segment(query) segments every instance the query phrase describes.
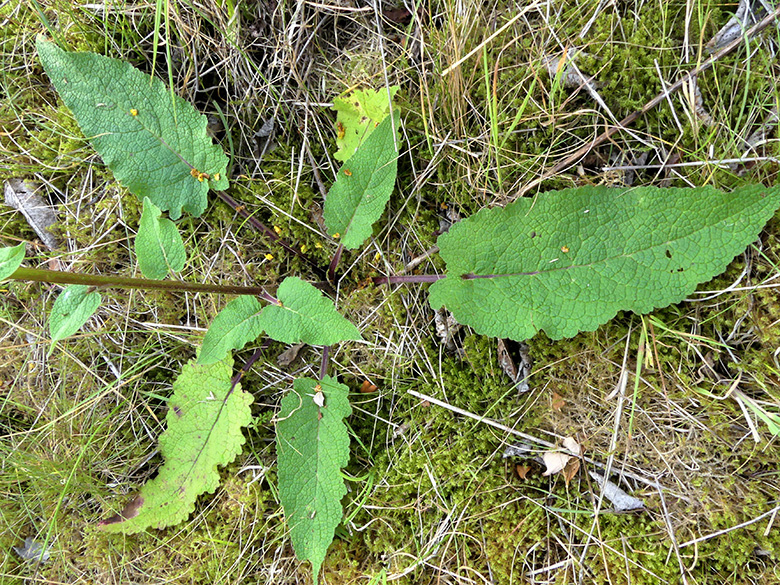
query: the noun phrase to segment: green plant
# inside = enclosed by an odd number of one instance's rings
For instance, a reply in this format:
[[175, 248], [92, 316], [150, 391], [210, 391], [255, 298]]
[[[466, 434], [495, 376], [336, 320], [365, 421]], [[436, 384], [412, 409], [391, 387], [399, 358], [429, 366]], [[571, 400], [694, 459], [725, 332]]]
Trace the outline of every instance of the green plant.
[[[543, 329], [556, 338], [596, 327], [622, 308], [642, 312], [677, 301], [700, 282], [714, 276], [755, 237], [779, 203], [779, 190], [750, 187], [727, 195], [714, 190], [609, 189], [604, 187], [545, 194], [537, 202], [521, 201], [501, 210], [484, 211], [459, 225], [439, 241], [449, 274], [378, 279], [374, 282], [432, 282], [431, 305], [449, 307], [461, 321], [487, 333], [524, 339]], [[199, 287], [187, 283], [47, 274], [22, 268], [23, 246], [1, 251], [0, 277], [80, 283], [64, 292], [52, 310], [51, 329], [53, 341], [79, 328], [100, 300], [89, 286], [106, 285], [240, 293], [213, 321], [196, 362], [184, 367], [169, 401], [168, 428], [160, 443], [167, 462], [160, 472], [120, 514], [103, 525], [106, 530], [129, 533], [182, 521], [192, 510], [197, 494], [216, 489], [216, 467], [231, 461], [242, 446], [241, 428], [248, 425], [251, 397], [237, 384], [253, 359], [233, 378], [229, 351], [239, 349], [264, 333], [275, 340], [328, 345], [360, 335], [313, 286], [295, 277], [285, 278], [274, 297], [260, 287]], [[73, 55], [39, 40], [39, 51], [64, 99], [117, 177], [145, 202], [136, 248], [148, 263], [144, 275], [162, 276], [182, 265], [181, 246], [172, 222], [160, 215], [165, 209], [174, 220], [183, 210], [197, 215], [203, 209], [209, 188], [227, 188], [226, 159], [205, 137], [204, 119], [182, 100], [171, 100], [160, 82], [136, 81], [130, 66], [96, 55]], [[279, 487], [297, 554], [313, 563], [315, 579], [340, 517], [344, 484], [339, 472], [347, 460], [348, 435], [343, 421], [350, 411], [347, 388], [325, 374], [327, 358], [319, 380], [298, 379], [283, 400], [277, 424]], [[353, 249], [363, 245], [388, 201], [396, 178], [397, 118], [390, 105], [392, 92], [366, 93], [357, 100], [388, 102], [376, 117], [353, 116], [340, 119], [358, 139], [326, 201], [325, 220], [329, 233], [342, 241], [330, 267], [334, 274], [342, 247]], [[114, 95], [90, 87], [97, 73], [126, 80]], [[167, 137], [186, 128], [193, 139], [179, 143]], [[143, 167], [151, 160], [164, 160], [164, 167]], [[171, 180], [174, 189], [160, 189], [161, 182]], [[512, 317], [495, 323], [501, 310]], [[624, 294], [612, 296], [617, 282]], [[121, 93], [126, 85], [140, 93]], [[167, 120], [154, 127], [152, 120]], [[255, 295], [269, 303], [263, 307]]]

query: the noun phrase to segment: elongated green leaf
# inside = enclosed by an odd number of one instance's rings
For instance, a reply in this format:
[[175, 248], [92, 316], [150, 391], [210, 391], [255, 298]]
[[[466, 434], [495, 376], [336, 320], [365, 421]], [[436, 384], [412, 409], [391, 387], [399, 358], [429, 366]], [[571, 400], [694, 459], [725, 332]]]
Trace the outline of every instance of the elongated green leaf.
[[332, 541], [335, 529], [342, 519], [341, 498], [347, 493], [340, 469], [348, 464], [349, 456], [349, 437], [343, 419], [352, 413], [348, 398], [348, 388], [327, 375], [319, 384], [313, 379], [296, 379], [292, 390], [283, 398], [276, 428], [277, 444], [279, 492], [294, 549], [298, 558], [312, 562], [315, 584], [328, 547]]
[[260, 317], [260, 325], [271, 339], [289, 344], [302, 342], [313, 345], [330, 345], [346, 340], [360, 340], [361, 336], [357, 328], [337, 312], [332, 302], [310, 284], [296, 277], [288, 277], [278, 287], [277, 296], [282, 305], [269, 305], [264, 308]]
[[64, 102], [73, 113], [80, 127], [118, 180], [141, 199], [148, 197], [159, 208], [170, 213], [171, 218], [179, 219], [182, 209], [196, 216], [205, 210], [209, 187], [219, 190], [227, 188], [227, 158], [218, 146], [213, 145], [206, 132], [207, 120], [189, 104], [177, 96], [173, 98], [160, 80], [145, 75], [126, 62], [87, 52], [77, 53], [66, 52], [39, 36], [37, 47], [43, 66]]
[[150, 528], [161, 528], [174, 525], [184, 520], [192, 513], [196, 499], [201, 494], [214, 491], [219, 485], [218, 467], [230, 464], [240, 452], [245, 441], [241, 429], [252, 421], [250, 406], [254, 399], [237, 384], [233, 388], [231, 380], [233, 360], [229, 359], [208, 366], [196, 365], [193, 360], [186, 365], [173, 385], [174, 393], [168, 403], [169, 410], [166, 416], [167, 430], [159, 437], [160, 451], [165, 460], [156, 477], [143, 486], [138, 496], [128, 503], [120, 513], [100, 523], [101, 528], [110, 532], [135, 533]]
[[0, 248], [0, 282], [13, 274], [19, 267], [23, 261], [25, 256], [25, 245], [23, 243], [13, 247], [6, 247]]
[[389, 115], [391, 102], [400, 86], [393, 86], [387, 89], [376, 90], [370, 89], [353, 91], [334, 99], [333, 109], [337, 111], [337, 118], [336, 122], [338, 151], [334, 154], [334, 158], [342, 162], [348, 160], [381, 122]]
[[186, 253], [183, 241], [175, 224], [167, 218], [161, 218], [162, 211], [152, 203], [148, 197], [144, 197], [142, 214], [137, 235], [135, 239], [135, 250], [139, 266], [144, 276], [151, 279], [163, 279], [171, 271], [177, 272], [183, 269], [186, 259]]
[[524, 341], [541, 329], [554, 339], [572, 336], [579, 331], [591, 331], [623, 309], [643, 313], [678, 302], [694, 291], [696, 286], [722, 272], [730, 261], [758, 236], [759, 231], [780, 204], [780, 189], [768, 189], [756, 184], [726, 194], [713, 188], [682, 189], [586, 187], [542, 194], [535, 200], [525, 199], [501, 209], [484, 210], [459, 223], [439, 238], [440, 254], [447, 264], [447, 277], [431, 285], [429, 301], [434, 310], [446, 305], [458, 321], [471, 326], [480, 333]]
[[57, 341], [73, 334], [94, 314], [101, 302], [101, 295], [96, 292], [88, 292], [90, 287], [83, 285], [71, 285], [64, 289], [54, 302], [49, 318], [49, 328], [52, 341]]
[[211, 364], [225, 358], [231, 350], [239, 349], [262, 334], [263, 328], [260, 318], [262, 306], [256, 298], [251, 296], [240, 296], [228, 303], [212, 322], [204, 338], [202, 347], [197, 363], [204, 365]]
[[371, 235], [373, 223], [379, 219], [393, 190], [397, 171], [397, 157], [396, 134], [391, 116], [387, 116], [363, 143], [354, 155], [342, 166], [325, 202], [324, 217], [328, 232], [334, 237], [340, 237], [345, 248], [352, 249], [359, 247]]

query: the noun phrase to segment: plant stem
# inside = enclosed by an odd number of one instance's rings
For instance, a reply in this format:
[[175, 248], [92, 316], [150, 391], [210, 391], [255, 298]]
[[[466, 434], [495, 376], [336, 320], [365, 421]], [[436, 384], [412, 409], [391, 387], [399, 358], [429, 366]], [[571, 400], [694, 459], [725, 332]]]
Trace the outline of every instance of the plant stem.
[[327, 373], [327, 371], [329, 360], [330, 346], [324, 346], [323, 349], [322, 359], [319, 374], [319, 380], [323, 379]]
[[446, 277], [443, 275], [398, 275], [394, 276], [374, 277], [371, 279], [375, 285], [388, 284], [428, 283], [435, 282]]
[[29, 268], [18, 268], [9, 278], [13, 280], [43, 282], [61, 284], [79, 284], [100, 287], [116, 287], [126, 289], [157, 290], [163, 290], [187, 292], [200, 292], [245, 295], [257, 295], [270, 302], [278, 304], [277, 300], [267, 293], [263, 287], [249, 287], [229, 285], [214, 285], [167, 280], [163, 281], [150, 279], [80, 274], [58, 271]]
[[343, 245], [340, 243], [338, 246], [336, 251], [329, 266], [327, 274], [328, 281], [335, 284], [335, 272], [338, 265], [344, 249]]

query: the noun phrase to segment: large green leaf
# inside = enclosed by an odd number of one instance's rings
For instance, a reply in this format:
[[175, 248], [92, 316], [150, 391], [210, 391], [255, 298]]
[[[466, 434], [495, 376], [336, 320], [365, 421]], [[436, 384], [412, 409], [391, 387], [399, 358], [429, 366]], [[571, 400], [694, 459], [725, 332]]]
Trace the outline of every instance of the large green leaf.
[[213, 365], [205, 366], [188, 363], [173, 385], [174, 395], [168, 400], [167, 429], [159, 438], [160, 451], [165, 460], [156, 477], [143, 486], [139, 495], [129, 502], [120, 513], [100, 523], [101, 528], [110, 532], [136, 533], [149, 528], [161, 528], [174, 525], [186, 519], [194, 509], [195, 501], [200, 494], [214, 491], [219, 483], [218, 466], [228, 465], [241, 452], [244, 439], [241, 429], [252, 421], [250, 406], [254, 399], [237, 384], [233, 388], [231, 380], [233, 360], [229, 358]]
[[389, 114], [392, 101], [400, 86], [393, 86], [382, 90], [367, 89], [363, 90], [357, 89], [334, 99], [333, 109], [337, 111], [337, 118], [336, 122], [338, 151], [334, 155], [335, 159], [343, 162], [349, 159], [374, 130]]
[[144, 197], [142, 214], [137, 235], [135, 239], [135, 250], [139, 267], [146, 278], [155, 279], [163, 279], [170, 271], [177, 272], [183, 269], [186, 259], [186, 251], [180, 234], [176, 226], [171, 220], [161, 217], [161, 210], [150, 201], [148, 197]]
[[699, 284], [722, 272], [730, 261], [756, 239], [760, 230], [780, 204], [780, 191], [753, 184], [728, 194], [713, 188], [682, 189], [586, 187], [542, 194], [534, 200], [524, 199], [504, 208], [486, 209], [457, 224], [439, 238], [440, 255], [447, 263], [447, 277], [431, 285], [429, 301], [434, 310], [446, 305], [460, 323], [472, 326], [479, 333], [524, 341], [541, 329], [555, 339], [593, 330], [623, 309], [643, 313], [683, 300]]
[[209, 187], [219, 190], [227, 189], [228, 181], [225, 175], [228, 161], [222, 150], [213, 144], [206, 131], [207, 119], [181, 98], [170, 93], [159, 79], [150, 77], [123, 61], [87, 52], [76, 53], [63, 51], [54, 44], [38, 37], [37, 47], [43, 66], [64, 102], [73, 113], [80, 127], [118, 180], [141, 199], [148, 197], [159, 208], [169, 212], [173, 219], [179, 218], [182, 209], [197, 216], [205, 210]]
[[93, 291], [87, 285], [70, 285], [62, 291], [55, 301], [49, 317], [49, 328], [52, 341], [63, 339], [75, 333], [95, 312], [102, 301], [99, 292]]
[[330, 345], [346, 340], [360, 340], [361, 336], [356, 326], [339, 314], [331, 301], [312, 285], [296, 277], [287, 277], [277, 289], [277, 295], [280, 305], [271, 304], [265, 307], [260, 316], [260, 324], [270, 338], [289, 344], [302, 342], [311, 345]]
[[228, 303], [213, 320], [204, 338], [201, 351], [198, 358], [198, 363], [205, 365], [222, 360], [231, 350], [243, 348], [246, 344], [260, 336], [263, 330], [263, 326], [259, 319], [263, 307], [255, 297], [242, 295]]
[[0, 248], [0, 282], [10, 276], [19, 268], [25, 257], [25, 244], [23, 243], [13, 247], [6, 247]]
[[388, 116], [376, 128], [338, 172], [337, 179], [330, 190], [324, 206], [324, 218], [329, 234], [335, 237], [340, 237], [345, 248], [352, 249], [359, 247], [372, 234], [372, 225], [382, 214], [393, 190], [397, 171], [397, 139], [392, 116]]
[[348, 398], [348, 388], [327, 375], [320, 383], [310, 379], [296, 379], [293, 390], [283, 397], [276, 427], [279, 492], [294, 549], [298, 558], [312, 562], [315, 583], [336, 527], [342, 520], [341, 499], [347, 491], [340, 469], [347, 465], [349, 457], [349, 437], [343, 419], [352, 413]]

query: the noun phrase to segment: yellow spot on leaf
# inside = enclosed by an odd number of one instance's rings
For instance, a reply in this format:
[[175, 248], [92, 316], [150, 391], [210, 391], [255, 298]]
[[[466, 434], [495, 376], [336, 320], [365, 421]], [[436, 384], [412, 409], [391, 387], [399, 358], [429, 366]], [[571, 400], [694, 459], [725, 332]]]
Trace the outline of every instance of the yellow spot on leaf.
[[563, 253], [567, 253], [569, 252], [569, 248], [567, 246], [563, 246], [561, 249], [561, 250]]
[[273, 227], [274, 231], [278, 234], [281, 234], [282, 230], [279, 226], [274, 225]]
[[219, 181], [220, 179], [220, 173], [215, 173], [214, 175], [214, 179], [215, 181]]
[[340, 233], [335, 233], [331, 236], [335, 239], [339, 239], [341, 235]]
[[346, 176], [352, 176], [352, 172], [348, 169], [344, 169], [344, 171], [343, 171]]
[[132, 109], [131, 108], [130, 113], [133, 116], [137, 116], [138, 114], [138, 110], [136, 109]]
[[193, 168], [191, 170], [191, 176], [197, 178], [199, 174], [199, 172], [197, 169]]

